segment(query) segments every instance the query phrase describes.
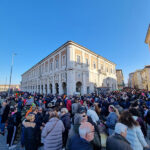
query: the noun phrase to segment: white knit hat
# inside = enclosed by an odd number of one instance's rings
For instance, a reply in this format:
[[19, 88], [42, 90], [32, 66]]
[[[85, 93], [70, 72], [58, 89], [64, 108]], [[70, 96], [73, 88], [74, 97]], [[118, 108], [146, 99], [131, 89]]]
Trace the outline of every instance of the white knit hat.
[[120, 134], [121, 134], [122, 131], [124, 133], [127, 128], [127, 126], [121, 123], [116, 123], [115, 129], [115, 133]]

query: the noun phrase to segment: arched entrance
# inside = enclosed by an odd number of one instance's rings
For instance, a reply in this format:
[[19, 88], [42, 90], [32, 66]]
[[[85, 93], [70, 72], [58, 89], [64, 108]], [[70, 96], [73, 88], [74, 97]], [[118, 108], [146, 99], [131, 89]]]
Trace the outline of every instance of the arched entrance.
[[82, 85], [82, 83], [81, 82], [77, 82], [76, 85], [76, 92], [77, 92], [81, 93]]
[[59, 94], [59, 87], [58, 83], [55, 84], [56, 94]]
[[52, 84], [50, 84], [49, 88], [50, 86], [50, 93], [51, 95], [53, 91], [52, 90]]
[[64, 81], [62, 84], [63, 92], [63, 94], [67, 94], [67, 92], [66, 83]]

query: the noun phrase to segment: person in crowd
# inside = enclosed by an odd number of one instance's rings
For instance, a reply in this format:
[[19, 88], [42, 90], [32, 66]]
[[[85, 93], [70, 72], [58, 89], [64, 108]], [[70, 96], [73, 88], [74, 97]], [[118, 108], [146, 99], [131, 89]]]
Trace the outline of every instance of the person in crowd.
[[89, 142], [93, 140], [94, 136], [94, 126], [88, 122], [85, 122], [81, 124], [79, 128], [79, 135], [76, 135], [71, 138], [69, 145], [69, 150], [93, 150], [92, 144]]
[[26, 119], [27, 120], [23, 121], [24, 131], [24, 138], [25, 150], [37, 150], [38, 148], [37, 132], [37, 127], [35, 121], [34, 123], [35, 117], [35, 115], [31, 113], [26, 117]]
[[126, 138], [131, 145], [132, 149], [135, 150], [143, 150], [143, 148], [149, 148], [149, 147], [145, 139], [140, 127], [139, 123], [135, 120], [134, 119], [129, 111], [125, 111], [120, 115], [119, 122], [127, 126], [128, 127], [127, 130], [127, 134]]
[[115, 128], [115, 134], [108, 137], [106, 144], [106, 150], [132, 150], [132, 149], [129, 142], [126, 140], [127, 130], [127, 126], [121, 123], [116, 123]]
[[[75, 99], [75, 103], [72, 104], [72, 117], [74, 118], [74, 115], [79, 112], [80, 106], [81, 106], [78, 100], [79, 99]], [[73, 120], [74, 120], [75, 119], [73, 119]]]
[[91, 117], [92, 121], [96, 124], [100, 123], [99, 122], [99, 118], [96, 112], [94, 111], [96, 110], [92, 110], [91, 106], [92, 108], [92, 104], [91, 103], [87, 111], [87, 116]]
[[3, 102], [2, 103], [0, 107], [0, 134], [4, 135], [5, 123], [2, 123], [2, 116], [4, 113], [4, 111], [6, 107], [7, 103], [5, 101]]
[[108, 108], [109, 114], [105, 123], [106, 123], [106, 125], [108, 128], [108, 134], [111, 135], [113, 134], [115, 127], [116, 124], [118, 120], [119, 114], [118, 110], [112, 105], [111, 104]]
[[142, 118], [141, 119], [140, 114], [138, 110], [134, 108], [130, 108], [129, 111], [132, 115], [133, 118], [138, 122], [140, 126], [144, 136], [146, 137], [147, 135], [146, 127], [144, 122]]
[[16, 146], [14, 143], [16, 133], [17, 127], [17, 117], [16, 112], [17, 114], [17, 108], [16, 108], [12, 106], [11, 107], [10, 116], [8, 120], [8, 124], [7, 128], [8, 132], [7, 137], [7, 144], [9, 147], [9, 149], [15, 148]]
[[44, 115], [43, 116], [43, 111], [42, 107], [40, 107], [34, 111], [36, 111], [36, 114], [33, 110], [33, 114], [35, 114], [35, 121], [37, 128], [37, 138], [38, 140], [37, 139], [38, 145], [38, 146], [42, 146], [43, 144], [41, 142], [41, 129], [40, 129], [42, 126]]
[[71, 128], [71, 124], [70, 113], [69, 113], [67, 108], [62, 108], [61, 111], [61, 118], [60, 118], [62, 121], [64, 125], [65, 129], [64, 133], [63, 134], [63, 145], [65, 148], [66, 144], [68, 137], [69, 129]]
[[147, 136], [149, 140], [150, 138], [150, 111], [149, 109], [145, 117], [147, 128]]
[[62, 150], [63, 143], [62, 138], [62, 134], [65, 130], [64, 126], [62, 121], [58, 119], [58, 116], [56, 111], [54, 111], [51, 109], [49, 113], [50, 117], [50, 119], [46, 124], [42, 131], [42, 136], [44, 139], [44, 150]]

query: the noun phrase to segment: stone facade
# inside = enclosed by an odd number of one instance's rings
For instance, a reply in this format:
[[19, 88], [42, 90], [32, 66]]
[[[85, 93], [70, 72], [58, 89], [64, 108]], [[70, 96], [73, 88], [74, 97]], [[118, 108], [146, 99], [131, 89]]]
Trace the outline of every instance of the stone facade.
[[150, 48], [150, 25], [149, 25], [146, 36], [145, 41], [145, 43], [149, 45], [149, 50]]
[[108, 87], [113, 90], [117, 89], [116, 72], [116, 64], [115, 64], [99, 55], [96, 54], [90, 50], [72, 41], [68, 41], [56, 50], [49, 55], [23, 74], [22, 73], [21, 90], [30, 92], [34, 93], [49, 94], [63, 94], [72, 95], [78, 92], [82, 94], [93, 93], [97, 87]]
[[139, 70], [138, 70], [134, 72], [129, 74], [129, 81], [128, 83], [129, 87], [133, 88], [144, 89], [150, 91], [150, 65], [146, 66], [144, 67], [146, 68]]
[[121, 69], [117, 69], [116, 72], [117, 79], [118, 89], [123, 89], [124, 87], [124, 80], [123, 73]]

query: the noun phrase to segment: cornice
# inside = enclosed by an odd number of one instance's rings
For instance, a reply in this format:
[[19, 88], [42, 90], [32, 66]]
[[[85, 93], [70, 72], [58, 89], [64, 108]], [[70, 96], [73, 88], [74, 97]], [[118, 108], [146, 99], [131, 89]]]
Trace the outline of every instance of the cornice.
[[95, 53], [89, 49], [77, 43], [74, 43], [76, 42], [69, 40], [71, 41], [68, 41], [55, 50], [47, 56], [40, 61], [34, 65], [29, 69], [20, 76], [22, 76], [28, 72], [29, 72], [34, 68], [46, 60], [46, 59], [55, 54], [60, 50], [69, 45], [73, 45], [82, 49], [83, 49], [88, 52], [94, 55], [98, 58], [101, 58], [106, 61], [116, 66], [116, 64], [101, 56]]

